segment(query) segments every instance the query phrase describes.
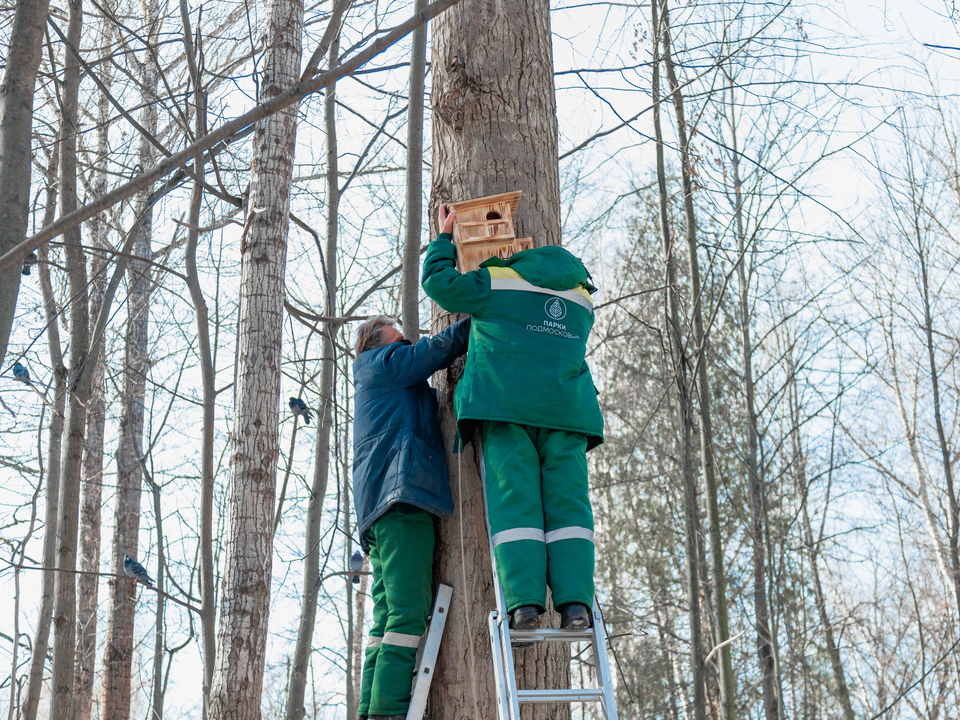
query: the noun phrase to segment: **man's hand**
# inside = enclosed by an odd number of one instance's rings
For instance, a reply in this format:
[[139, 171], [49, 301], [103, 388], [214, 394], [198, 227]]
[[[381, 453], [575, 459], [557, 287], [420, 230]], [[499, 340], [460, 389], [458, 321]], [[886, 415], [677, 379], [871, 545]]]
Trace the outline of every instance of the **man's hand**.
[[455, 220], [456, 218], [456, 210], [446, 204], [441, 204], [438, 213], [438, 225], [440, 234], [452, 234]]

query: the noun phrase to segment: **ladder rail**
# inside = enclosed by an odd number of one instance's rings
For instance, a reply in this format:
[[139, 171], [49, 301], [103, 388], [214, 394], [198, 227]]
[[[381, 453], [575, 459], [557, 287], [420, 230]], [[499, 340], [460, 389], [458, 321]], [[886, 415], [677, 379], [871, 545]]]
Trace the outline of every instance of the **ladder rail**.
[[[536, 630], [511, 630], [504, 592], [496, 570], [492, 528], [490, 524], [482, 441], [478, 438], [475, 442], [479, 463], [494, 587], [497, 609], [490, 613], [488, 624], [493, 658], [499, 720], [520, 720], [520, 703], [577, 702], [600, 702], [604, 720], [617, 720], [615, 697], [607, 652], [607, 638], [602, 614], [595, 596], [592, 609], [593, 623], [591, 628], [584, 630], [567, 630], [552, 628], [543, 628]], [[592, 644], [597, 663], [598, 688], [517, 690], [513, 646], [514, 642], [532, 642], [587, 642]]]
[[484, 503], [485, 519], [488, 535], [488, 540], [497, 610], [497, 619], [496, 628], [498, 632], [501, 649], [500, 655], [494, 658], [495, 663], [503, 663], [505, 705], [508, 713], [506, 720], [520, 720], [520, 714], [515, 669], [513, 645], [511, 637], [510, 620], [504, 593], [497, 574], [492, 531], [486, 485], [485, 465], [481, 440], [477, 438], [475, 442], [477, 450]]
[[498, 611], [492, 610], [488, 618], [488, 626], [494, 667], [498, 720], [511, 720], [509, 716], [509, 703], [506, 693], [502, 647], [498, 625]]
[[443, 633], [448, 615], [453, 589], [450, 585], [440, 584], [433, 608], [420, 663], [417, 669], [414, 687], [405, 720], [423, 720], [430, 688], [433, 678]]

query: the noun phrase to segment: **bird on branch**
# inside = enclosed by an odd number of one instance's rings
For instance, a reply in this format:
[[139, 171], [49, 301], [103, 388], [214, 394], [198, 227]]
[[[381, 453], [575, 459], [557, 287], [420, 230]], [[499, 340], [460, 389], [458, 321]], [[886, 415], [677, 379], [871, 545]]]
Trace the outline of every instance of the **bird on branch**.
[[24, 276], [28, 276], [31, 274], [30, 270], [32, 266], [36, 265], [38, 261], [38, 256], [35, 250], [28, 254], [24, 259], [21, 274]]
[[[350, 570], [356, 573], [363, 571], [364, 562], [360, 551], [356, 551], [350, 558]], [[359, 575], [352, 575], [352, 581], [354, 584], [358, 584], [360, 580]]]
[[152, 587], [154, 582], [145, 569], [139, 562], [131, 558], [129, 554], [125, 554], [123, 569], [125, 574], [129, 577], [137, 581]]
[[12, 373], [15, 379], [26, 384], [31, 384], [31, 381], [29, 373], [26, 367], [18, 362], [13, 367]]
[[291, 411], [293, 412], [295, 416], [299, 416], [303, 418], [305, 424], [309, 425], [311, 421], [311, 415], [310, 410], [304, 401], [297, 397], [290, 397], [288, 403]]

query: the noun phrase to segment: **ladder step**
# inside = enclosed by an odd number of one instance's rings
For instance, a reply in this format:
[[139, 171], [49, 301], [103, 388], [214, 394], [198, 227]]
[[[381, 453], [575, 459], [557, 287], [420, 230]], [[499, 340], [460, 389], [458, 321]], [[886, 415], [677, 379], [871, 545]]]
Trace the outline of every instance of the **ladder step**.
[[560, 629], [552, 628], [543, 628], [531, 630], [510, 629], [511, 642], [514, 644], [518, 642], [592, 642], [595, 636], [592, 628], [581, 630]]
[[573, 702], [597, 702], [603, 700], [604, 694], [603, 689], [573, 689], [569, 690], [559, 689], [538, 689], [534, 690], [517, 690], [517, 699], [522, 703]]

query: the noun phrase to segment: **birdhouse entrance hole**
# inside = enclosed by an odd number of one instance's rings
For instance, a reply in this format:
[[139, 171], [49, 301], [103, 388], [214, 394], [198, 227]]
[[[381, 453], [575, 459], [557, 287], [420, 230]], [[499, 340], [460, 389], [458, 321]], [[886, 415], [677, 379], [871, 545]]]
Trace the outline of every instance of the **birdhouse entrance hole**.
[[478, 269], [480, 264], [491, 257], [507, 258], [520, 250], [532, 248], [532, 238], [516, 239], [513, 218], [522, 193], [515, 191], [451, 204], [457, 213], [454, 229], [454, 241], [457, 248], [458, 262], [461, 272], [467, 272]]

